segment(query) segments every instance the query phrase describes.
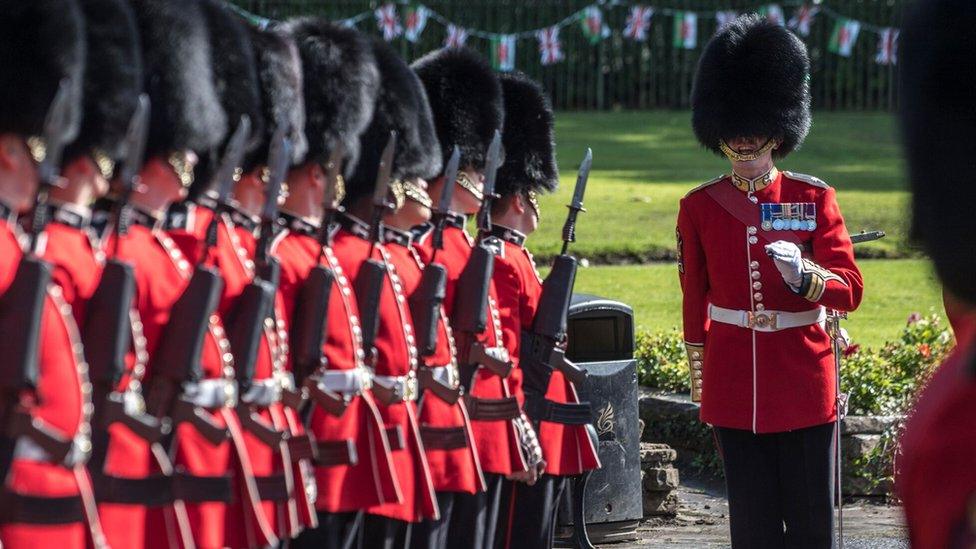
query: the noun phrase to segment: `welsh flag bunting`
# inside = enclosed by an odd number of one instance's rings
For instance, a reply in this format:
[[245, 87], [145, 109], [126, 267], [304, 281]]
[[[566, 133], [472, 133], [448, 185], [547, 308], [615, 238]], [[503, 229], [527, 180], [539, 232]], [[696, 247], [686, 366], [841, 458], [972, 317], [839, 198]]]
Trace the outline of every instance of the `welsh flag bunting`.
[[733, 21], [738, 15], [735, 11], [731, 10], [724, 10], [715, 12], [716, 22], [717, 20], [716, 32], [720, 31], [727, 25]]
[[648, 29], [654, 12], [653, 7], [637, 5], [632, 7], [626, 21], [626, 25], [624, 31], [624, 36], [635, 41], [646, 41]]
[[786, 22], [782, 8], [777, 4], [770, 4], [765, 6], [759, 7], [758, 14], [773, 23], [781, 26], [785, 26]]
[[582, 12], [581, 23], [583, 32], [592, 45], [597, 43], [603, 38], [609, 36], [610, 32], [608, 27], [604, 24], [602, 13], [599, 7], [595, 6], [589, 6]]
[[549, 28], [540, 30], [536, 32], [536, 36], [539, 42], [539, 48], [541, 63], [543, 65], [548, 65], [556, 63], [564, 59], [561, 42], [559, 36], [559, 26], [553, 26]]
[[425, 6], [418, 4], [412, 4], [405, 8], [404, 12], [405, 36], [408, 41], [413, 42], [417, 41], [427, 24], [429, 13], [429, 9]]
[[447, 35], [444, 44], [445, 47], [452, 48], [459, 48], [464, 46], [468, 37], [468, 33], [466, 29], [452, 24], [447, 25]]
[[805, 5], [798, 8], [794, 15], [788, 22], [788, 26], [796, 31], [803, 36], [809, 36], [810, 32], [810, 27], [814, 18], [819, 12], [820, 8], [816, 6]]
[[694, 49], [697, 44], [697, 13], [685, 11], [676, 11], [674, 14], [674, 33], [673, 46], [677, 48]]
[[897, 50], [899, 30], [890, 27], [881, 29], [878, 44], [878, 52], [875, 59], [877, 63], [885, 65], [897, 64]]
[[491, 56], [492, 66], [497, 70], [507, 72], [514, 69], [516, 48], [516, 35], [500, 35], [494, 36], [491, 40]]
[[839, 17], [832, 32], [828, 48], [833, 53], [846, 57], [850, 57], [854, 45], [860, 30], [861, 22], [854, 20]]
[[403, 31], [398, 19], [395, 5], [392, 3], [388, 3], [378, 8], [374, 12], [378, 26], [382, 32], [385, 40], [390, 41], [399, 36]]

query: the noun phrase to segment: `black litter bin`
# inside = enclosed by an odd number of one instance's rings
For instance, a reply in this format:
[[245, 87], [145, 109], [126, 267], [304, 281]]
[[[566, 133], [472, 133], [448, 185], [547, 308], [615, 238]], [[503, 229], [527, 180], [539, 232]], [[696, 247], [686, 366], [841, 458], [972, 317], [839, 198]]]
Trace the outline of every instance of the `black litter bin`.
[[[602, 468], [593, 472], [586, 484], [583, 511], [590, 540], [595, 543], [637, 540], [637, 525], [642, 517], [642, 502], [639, 445], [640, 436], [633, 314], [632, 308], [622, 303], [586, 294], [574, 294], [568, 316], [568, 340], [567, 357], [588, 371], [587, 381], [578, 390], [581, 401], [590, 401], [599, 446], [598, 450]], [[574, 496], [570, 492], [570, 497], [564, 498], [560, 511], [559, 545], [572, 546]]]

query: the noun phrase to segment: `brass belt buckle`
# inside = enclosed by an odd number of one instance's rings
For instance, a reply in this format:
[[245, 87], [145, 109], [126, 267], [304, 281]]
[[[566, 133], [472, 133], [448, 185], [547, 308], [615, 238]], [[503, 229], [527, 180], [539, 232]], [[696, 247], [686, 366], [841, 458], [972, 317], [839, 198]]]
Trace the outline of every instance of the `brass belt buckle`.
[[748, 328], [752, 329], [756, 328], [777, 330], [777, 313], [768, 313], [764, 312], [756, 313], [750, 311], [747, 314], [747, 318]]

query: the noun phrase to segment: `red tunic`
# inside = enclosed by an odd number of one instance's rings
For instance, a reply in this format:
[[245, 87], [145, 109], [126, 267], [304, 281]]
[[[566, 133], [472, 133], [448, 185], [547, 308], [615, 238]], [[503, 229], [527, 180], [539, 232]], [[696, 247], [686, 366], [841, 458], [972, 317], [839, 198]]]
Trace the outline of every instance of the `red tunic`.
[[[514, 420], [483, 420], [472, 418], [471, 427], [483, 472], [506, 475], [527, 469], [523, 456]], [[446, 293], [444, 307], [449, 316], [453, 314], [457, 284], [462, 271], [471, 255], [474, 242], [464, 229], [464, 217], [451, 217], [443, 235], [444, 249], [437, 252], [436, 261], [444, 265], [448, 272]], [[478, 368], [470, 392], [471, 397], [482, 399], [497, 399], [520, 396], [513, 393], [512, 384], [486, 368]], [[496, 286], [493, 281], [489, 290], [489, 312], [491, 316], [484, 331], [477, 335], [479, 341], [487, 347], [503, 346], [502, 326], [498, 315]], [[430, 262], [434, 254], [429, 231], [418, 238], [417, 247], [424, 262]], [[464, 348], [458, 351], [464, 353]]]
[[[83, 357], [80, 353], [80, 336], [68, 303], [64, 300], [61, 288], [53, 284], [48, 289], [41, 321], [39, 368], [36, 391], [24, 405], [29, 406], [31, 416], [65, 438], [90, 434], [89, 416], [84, 407], [91, 407], [90, 398], [83, 390], [88, 383]], [[80, 497], [82, 506], [93, 503], [90, 481], [83, 463], [72, 467], [52, 463], [28, 451], [31, 444], [26, 440], [18, 440], [12, 462], [3, 481], [0, 499], [4, 497], [2, 492], [42, 498]], [[0, 546], [11, 548], [47, 547], [61, 549], [84, 549], [90, 542], [89, 535], [99, 543], [103, 541], [94, 508], [87, 506], [88, 525], [81, 521], [53, 525], [9, 522], [0, 524]], [[22, 255], [12, 218], [3, 217], [0, 221], [0, 296], [4, 293], [12, 282]]]
[[[384, 503], [400, 501], [400, 495], [390, 452], [386, 443], [383, 422], [372, 396], [368, 390], [351, 397], [347, 409], [338, 417], [317, 406], [312, 411], [308, 426], [318, 442], [354, 441], [359, 459], [355, 464], [316, 464], [314, 472], [318, 495], [314, 506], [320, 511], [333, 513], [353, 511]], [[337, 275], [330, 294], [323, 347], [327, 370], [348, 371], [364, 367], [361, 333], [358, 321], [358, 310], [349, 279], [344, 275], [332, 250], [326, 248], [320, 261]], [[279, 288], [285, 309], [284, 318], [291, 320], [303, 285], [319, 259], [320, 247], [317, 238], [317, 228], [290, 216], [284, 216], [291, 221], [286, 231], [275, 241], [274, 253], [281, 263], [281, 280]]]
[[906, 515], [912, 547], [917, 549], [968, 548], [976, 541], [976, 469], [972, 466], [976, 451], [976, 371], [974, 364], [974, 339], [971, 332], [968, 340], [961, 341], [956, 350], [935, 373], [920, 395], [901, 438], [901, 455], [898, 461], [896, 484]]
[[[504, 240], [504, 253], [496, 258], [493, 279], [498, 290], [498, 304], [506, 345], [513, 357], [519, 358], [521, 331], [531, 330], [542, 289], [542, 284], [531, 255], [524, 245], [524, 236], [498, 226], [502, 230], [495, 233]], [[599, 457], [585, 425], [568, 425], [540, 420], [538, 434], [544, 457], [547, 463], [545, 473], [552, 475], [579, 475], [584, 471], [600, 468]], [[545, 398], [558, 403], [579, 403], [575, 387], [560, 371], [554, 370], [551, 375]], [[519, 375], [516, 379], [521, 383], [521, 368], [515, 368]], [[521, 394], [523, 389], [519, 386], [516, 391]]]
[[[335, 235], [334, 248], [339, 264], [348, 277], [355, 282], [366, 259], [371, 257], [385, 261], [387, 269], [379, 307], [379, 328], [375, 343], [376, 356], [374, 371], [377, 376], [416, 376], [418, 354], [414, 345], [410, 315], [399, 277], [384, 247], [379, 245], [374, 247], [363, 235], [369, 231], [362, 223], [350, 216], [343, 216], [343, 226]], [[401, 503], [391, 503], [370, 507], [368, 513], [406, 521], [414, 522], [439, 516], [432, 480], [420, 436], [415, 402], [408, 399], [388, 404], [376, 399], [388, 434], [399, 432], [404, 448], [396, 449], [391, 445], [395, 470], [403, 498]]]
[[[853, 247], [832, 188], [810, 176], [779, 172], [769, 185], [755, 192], [749, 211], [756, 223], [747, 225], [727, 211], [707, 191], [713, 185], [728, 185], [735, 190], [730, 177], [721, 177], [689, 193], [681, 200], [677, 225], [680, 281], [683, 292], [683, 322], [685, 343], [705, 345], [701, 421], [714, 425], [763, 433], [787, 431], [827, 423], [835, 419], [835, 374], [830, 339], [820, 323], [768, 332], [708, 320], [708, 305], [752, 313], [776, 311], [795, 312], [810, 311], [821, 306], [849, 312], [860, 304], [864, 284], [853, 257]], [[763, 204], [800, 203], [795, 209], [815, 214], [813, 231], [793, 231], [805, 244], [804, 256], [830, 272], [819, 302], [813, 303], [790, 289], [765, 251], [759, 212]]]
[[[459, 429], [464, 433], [465, 446], [450, 449], [425, 447], [435, 490], [474, 493], [485, 489], [477, 453], [471, 433], [470, 422], [462, 399], [457, 400], [453, 405], [443, 400], [431, 391], [424, 391], [418, 405], [419, 419], [422, 432], [425, 428], [442, 429]], [[384, 241], [393, 263], [403, 282], [405, 295], [412, 296], [420, 284], [424, 265], [417, 250], [413, 246], [411, 233], [387, 229]], [[422, 358], [423, 367], [430, 368], [444, 367], [452, 368], [457, 377], [456, 351], [452, 332], [442, 305], [438, 328], [436, 349], [433, 354]]]

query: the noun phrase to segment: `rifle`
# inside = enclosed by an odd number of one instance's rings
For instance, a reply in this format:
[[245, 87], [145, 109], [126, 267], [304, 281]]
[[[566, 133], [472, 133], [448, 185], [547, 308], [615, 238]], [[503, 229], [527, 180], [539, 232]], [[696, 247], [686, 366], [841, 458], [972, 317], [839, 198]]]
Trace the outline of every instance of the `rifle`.
[[122, 423], [142, 439], [157, 443], [169, 430], [169, 424], [145, 413], [126, 411], [124, 393], [115, 390], [126, 367], [126, 356], [130, 348], [132, 332], [131, 315], [136, 288], [133, 265], [118, 258], [120, 240], [128, 231], [130, 208], [128, 203], [133, 191], [138, 184], [138, 171], [142, 164], [148, 131], [149, 115], [149, 97], [143, 93], [129, 125], [125, 140], [126, 159], [116, 177], [121, 191], [114, 212], [114, 229], [115, 235], [113, 257], [106, 261], [99, 284], [90, 300], [82, 338], [96, 405], [96, 424], [106, 430], [110, 424]]
[[72, 79], [66, 78], [61, 81], [46, 115], [42, 137], [35, 148], [43, 154], [38, 166], [39, 186], [36, 196], [27, 252], [20, 260], [14, 278], [7, 290], [0, 298], [0, 368], [0, 427], [10, 439], [10, 443], [1, 445], [0, 467], [4, 467], [11, 461], [15, 438], [26, 435], [45, 450], [54, 462], [63, 462], [73, 447], [72, 440], [47, 427], [41, 420], [32, 418], [29, 410], [20, 405], [20, 393], [24, 390], [36, 391], [39, 374], [41, 324], [46, 296], [53, 269], [52, 265], [39, 257], [39, 242], [48, 220], [47, 195], [51, 187], [60, 185], [60, 167], [64, 147], [73, 137], [75, 130], [72, 126], [74, 104], [71, 99]]
[[587, 372], [570, 361], [565, 356], [562, 344], [566, 334], [568, 309], [570, 305], [577, 267], [577, 259], [567, 254], [569, 244], [576, 241], [575, 230], [578, 213], [584, 212], [583, 199], [592, 161], [592, 150], [588, 148], [580, 168], [572, 200], [568, 206], [569, 212], [562, 231], [563, 243], [560, 255], [555, 258], [552, 269], [543, 284], [542, 291], [531, 331], [523, 331], [520, 349], [526, 387], [543, 394], [547, 391], [550, 374], [554, 368], [560, 370], [576, 387], [585, 381]]
[[438, 325], [442, 305], [446, 295], [447, 270], [443, 265], [434, 263], [438, 252], [443, 249], [443, 234], [450, 208], [455, 181], [459, 167], [460, 149], [455, 145], [444, 173], [444, 182], [439, 202], [432, 214], [433, 231], [432, 235], [433, 253], [431, 259], [424, 268], [419, 286], [409, 298], [411, 312], [417, 339], [417, 346], [421, 356], [430, 356], [435, 352], [437, 343]]
[[387, 197], [395, 151], [396, 131], [391, 131], [379, 164], [373, 198], [372, 222], [370, 228], [370, 237], [371, 245], [369, 254], [355, 282], [355, 289], [359, 305], [363, 335], [363, 346], [367, 353], [367, 357], [371, 366], [375, 364], [376, 352], [374, 347], [379, 327], [379, 310], [383, 285], [388, 271], [384, 260], [373, 259], [373, 253], [381, 239], [383, 217], [390, 207]]
[[282, 124], [277, 127], [271, 138], [266, 177], [265, 202], [262, 209], [261, 226], [255, 254], [255, 277], [243, 290], [227, 323], [227, 333], [235, 359], [235, 372], [241, 395], [236, 408], [242, 427], [253, 434], [266, 445], [276, 451], [286, 434], [277, 430], [255, 413], [250, 406], [253, 398], [247, 393], [252, 385], [254, 370], [266, 320], [273, 318], [275, 294], [280, 277], [280, 264], [267, 253], [275, 233], [280, 189], [291, 159], [291, 144], [287, 136], [288, 124]]
[[452, 318], [452, 325], [459, 334], [461, 359], [461, 383], [468, 389], [479, 364], [488, 368], [500, 376], [507, 377], [512, 367], [511, 360], [495, 349], [488, 349], [476, 341], [477, 335], [483, 332], [487, 326], [489, 293], [495, 257], [501, 248], [500, 242], [495, 238], [489, 236], [491, 231], [491, 203], [497, 196], [494, 191], [497, 170], [500, 164], [501, 148], [501, 133], [496, 130], [487, 152], [486, 176], [481, 206], [477, 215], [478, 237], [469, 259], [458, 279]]
[[[185, 390], [185, 383], [197, 383], [204, 377], [200, 361], [206, 333], [209, 329], [210, 318], [216, 309], [223, 289], [223, 281], [218, 271], [203, 264], [211, 248], [216, 245], [219, 214], [215, 212], [214, 218], [207, 230], [205, 249], [183, 293], [171, 309], [169, 322], [163, 332], [153, 360], [155, 365], [147, 399], [147, 409], [157, 418], [170, 417], [174, 424], [188, 422], [212, 444], [218, 444], [230, 437], [227, 429], [214, 422], [207, 412], [195, 404]], [[222, 162], [211, 183], [219, 188], [218, 205], [226, 204], [234, 179], [234, 172], [240, 164], [250, 129], [248, 116], [242, 116], [238, 126], [227, 145]]]

